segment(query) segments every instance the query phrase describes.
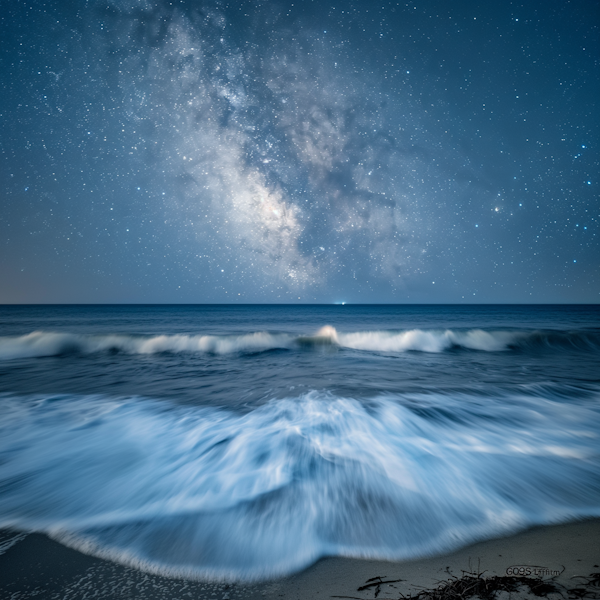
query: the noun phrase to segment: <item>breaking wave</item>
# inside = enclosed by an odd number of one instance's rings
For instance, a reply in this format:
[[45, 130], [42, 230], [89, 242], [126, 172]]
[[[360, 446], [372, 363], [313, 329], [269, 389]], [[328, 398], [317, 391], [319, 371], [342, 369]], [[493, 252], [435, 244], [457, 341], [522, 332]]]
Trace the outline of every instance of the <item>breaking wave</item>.
[[399, 353], [409, 351], [437, 353], [455, 349], [462, 349], [491, 352], [514, 350], [553, 349], [559, 350], [572, 349], [600, 352], [600, 333], [580, 331], [485, 330], [481, 329], [457, 330], [438, 330], [416, 329], [401, 331], [371, 331], [348, 333], [338, 332], [334, 327], [325, 326], [313, 335], [303, 336], [281, 333], [258, 332], [240, 335], [160, 335], [156, 336], [112, 335], [95, 335], [38, 331], [22, 336], [0, 337], [0, 360], [54, 356], [73, 353], [88, 354], [103, 352], [119, 352], [130, 354], [180, 353], [185, 352], [214, 354], [255, 353], [279, 349], [315, 348], [321, 346], [328, 346], [366, 351]]
[[223, 354], [240, 352], [247, 353], [258, 352], [280, 348], [289, 348], [293, 343], [294, 337], [285, 334], [275, 335], [260, 332], [236, 336], [190, 335], [161, 335], [149, 337], [128, 335], [92, 335], [36, 331], [25, 336], [0, 338], [0, 359], [26, 358], [33, 357], [54, 356], [73, 353], [88, 354], [100, 352], [122, 352], [128, 354], [144, 354], [192, 352]]
[[233, 579], [255, 579], [286, 574], [302, 568], [326, 554], [401, 560], [446, 551], [476, 540], [503, 535], [534, 524], [553, 523], [586, 516], [600, 516], [600, 464], [598, 436], [600, 429], [600, 389], [577, 390], [564, 386], [527, 387], [507, 392], [383, 395], [367, 403], [318, 391], [270, 402], [246, 414], [205, 407], [183, 407], [144, 398], [113, 399], [101, 396], [0, 397], [0, 526], [47, 533], [59, 541], [91, 553], [162, 573]]

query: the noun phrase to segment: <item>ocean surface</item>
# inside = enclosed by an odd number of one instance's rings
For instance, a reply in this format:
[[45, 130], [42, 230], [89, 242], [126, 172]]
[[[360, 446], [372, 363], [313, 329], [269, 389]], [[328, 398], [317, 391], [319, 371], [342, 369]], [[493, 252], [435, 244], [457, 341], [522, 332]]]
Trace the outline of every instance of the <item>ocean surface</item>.
[[0, 306], [0, 527], [26, 532], [37, 531], [83, 551], [162, 573], [233, 579], [269, 578], [294, 572], [327, 555], [403, 559], [448, 551], [472, 542], [503, 535], [531, 526], [600, 515], [600, 306], [370, 306]]

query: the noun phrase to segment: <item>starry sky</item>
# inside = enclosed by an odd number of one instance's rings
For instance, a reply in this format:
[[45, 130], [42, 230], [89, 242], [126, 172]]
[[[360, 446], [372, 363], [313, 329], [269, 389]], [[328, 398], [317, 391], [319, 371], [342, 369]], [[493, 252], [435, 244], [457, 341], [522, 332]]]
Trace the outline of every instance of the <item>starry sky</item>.
[[465, 1], [389, 1], [63, 0], [5, 0], [0, 17], [0, 302], [194, 302], [227, 303], [600, 302], [599, 94], [600, 21], [597, 3], [591, 0]]

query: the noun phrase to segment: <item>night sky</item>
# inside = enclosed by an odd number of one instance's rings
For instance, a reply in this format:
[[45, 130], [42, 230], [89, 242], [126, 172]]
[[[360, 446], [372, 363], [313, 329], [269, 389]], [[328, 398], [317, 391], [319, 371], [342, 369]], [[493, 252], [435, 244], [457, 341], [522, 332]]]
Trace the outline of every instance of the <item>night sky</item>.
[[599, 10], [596, 0], [535, 0], [520, 2], [227, 1], [3, 0], [0, 18], [0, 302], [600, 302], [599, 87]]

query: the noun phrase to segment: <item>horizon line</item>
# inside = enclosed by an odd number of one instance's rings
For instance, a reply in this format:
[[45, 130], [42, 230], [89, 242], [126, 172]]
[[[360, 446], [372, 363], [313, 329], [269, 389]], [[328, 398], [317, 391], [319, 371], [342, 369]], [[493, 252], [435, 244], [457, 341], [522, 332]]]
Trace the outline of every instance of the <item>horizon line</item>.
[[33, 303], [0, 303], [0, 307], [17, 306], [21, 307], [34, 306], [68, 306], [72, 307], [79, 306], [225, 306], [229, 307], [240, 306], [336, 306], [600, 306], [600, 302], [490, 302], [413, 302], [391, 303], [387, 302], [377, 303], [357, 303], [345, 301], [325, 302], [306, 303], [302, 302], [290, 303], [279, 302], [245, 303], [191, 302], [158, 302], [154, 303], [134, 302], [104, 302], [100, 303], [88, 302], [53, 302], [47, 303], [43, 302]]

